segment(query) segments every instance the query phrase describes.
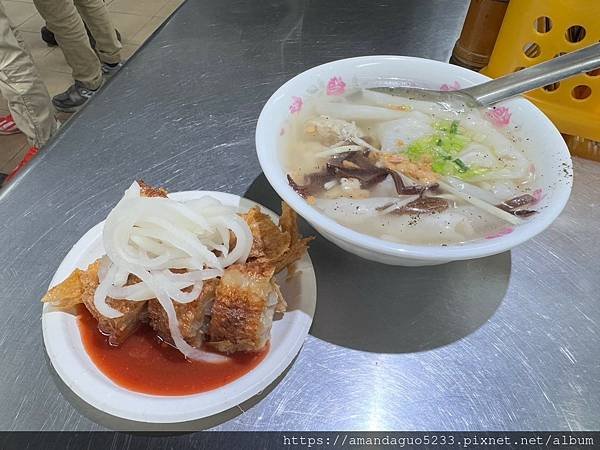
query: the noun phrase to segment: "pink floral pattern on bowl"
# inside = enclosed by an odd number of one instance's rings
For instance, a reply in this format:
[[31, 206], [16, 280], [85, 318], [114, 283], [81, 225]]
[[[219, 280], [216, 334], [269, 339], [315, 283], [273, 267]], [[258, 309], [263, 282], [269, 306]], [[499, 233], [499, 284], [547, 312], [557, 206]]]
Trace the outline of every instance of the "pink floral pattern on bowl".
[[346, 88], [346, 84], [341, 77], [335, 76], [329, 80], [326, 90], [327, 95], [332, 96], [336, 96], [344, 94]]
[[511, 117], [511, 113], [508, 108], [501, 106], [503, 107], [493, 107], [487, 111], [486, 116], [491, 122], [497, 126], [502, 127], [507, 126], [510, 122]]
[[504, 236], [509, 234], [513, 232], [515, 230], [511, 227], [507, 227], [501, 230], [496, 233], [492, 234], [486, 236], [485, 239], [492, 239]]
[[450, 84], [445, 84], [447, 83], [442, 84], [439, 88], [440, 91], [452, 91], [459, 90], [461, 87], [460, 83], [456, 80]]
[[303, 106], [303, 101], [301, 97], [293, 96], [292, 97], [292, 102], [289, 108], [290, 113], [292, 114], [300, 112]]
[[545, 196], [545, 194], [543, 194], [543, 190], [541, 188], [537, 188], [532, 194], [534, 200], [531, 205], [535, 205], [539, 203]]

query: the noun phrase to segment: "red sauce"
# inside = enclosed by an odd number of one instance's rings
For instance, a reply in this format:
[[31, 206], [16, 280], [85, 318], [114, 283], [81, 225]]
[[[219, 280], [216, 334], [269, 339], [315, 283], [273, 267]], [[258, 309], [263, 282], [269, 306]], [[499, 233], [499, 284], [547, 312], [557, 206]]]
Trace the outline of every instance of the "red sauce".
[[231, 355], [229, 361], [217, 364], [186, 360], [178, 350], [160, 340], [148, 325], [143, 325], [119, 347], [109, 346], [107, 337], [98, 330], [96, 321], [84, 306], [78, 311], [78, 322], [84, 348], [98, 369], [116, 384], [129, 390], [149, 394], [170, 396], [194, 394], [211, 390], [225, 385], [239, 378], [253, 369], [264, 359], [268, 352], [268, 345], [260, 353], [238, 353]]

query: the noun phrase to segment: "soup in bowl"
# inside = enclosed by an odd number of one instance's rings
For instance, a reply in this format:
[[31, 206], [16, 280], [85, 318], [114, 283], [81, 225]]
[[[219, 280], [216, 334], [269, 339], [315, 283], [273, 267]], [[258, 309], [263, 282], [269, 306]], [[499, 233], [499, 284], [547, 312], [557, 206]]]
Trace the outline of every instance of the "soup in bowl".
[[453, 65], [411, 57], [372, 56], [337, 61], [313, 68], [288, 81], [271, 97], [263, 109], [257, 125], [256, 144], [260, 163], [268, 180], [281, 197], [328, 239], [350, 252], [369, 259], [390, 264], [411, 265], [435, 264], [490, 255], [510, 249], [542, 231], [557, 217], [567, 201], [571, 187], [571, 161], [565, 144], [556, 128], [535, 106], [520, 97], [488, 108], [469, 108], [459, 104], [441, 104], [392, 95], [384, 90], [373, 91], [372, 87], [417, 86], [431, 89], [452, 90], [486, 81], [485, 76]]

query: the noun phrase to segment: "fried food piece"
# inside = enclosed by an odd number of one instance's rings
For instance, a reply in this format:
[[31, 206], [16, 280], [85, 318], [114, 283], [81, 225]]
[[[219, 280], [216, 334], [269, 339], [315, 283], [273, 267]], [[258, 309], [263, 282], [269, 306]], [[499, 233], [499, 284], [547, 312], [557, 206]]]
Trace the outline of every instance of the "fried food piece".
[[156, 188], [147, 184], [142, 180], [137, 180], [140, 187], [140, 195], [143, 197], [167, 197], [168, 191], [161, 187]]
[[272, 278], [271, 283], [273, 290], [273, 294], [276, 298], [276, 302], [275, 311], [276, 313], [280, 313], [282, 314], [286, 312], [287, 308], [287, 303], [284, 298], [279, 285]]
[[81, 280], [81, 274], [85, 273], [80, 269], [75, 269], [65, 280], [48, 291], [42, 299], [42, 303], [48, 303], [56, 307], [63, 308], [68, 308], [76, 305], [82, 303], [83, 286]]
[[261, 212], [259, 208], [255, 207], [242, 216], [248, 224], [253, 236], [253, 242], [248, 261], [274, 265], [276, 274], [287, 267], [289, 274], [293, 273], [293, 263], [297, 261], [307, 249], [312, 237], [302, 239], [298, 230], [296, 213], [286, 203], [282, 201], [282, 214], [279, 222], [279, 226], [275, 225], [269, 216]]
[[[180, 330], [183, 337], [189, 344], [196, 347], [200, 347], [203, 341], [206, 330], [208, 326], [208, 318], [215, 295], [216, 287], [218, 283], [218, 279], [214, 278], [204, 282], [202, 290], [198, 297], [193, 301], [189, 303], [181, 303], [173, 301], [174, 306], [178, 320]], [[172, 344], [173, 342], [169, 328], [167, 314], [156, 298], [148, 301], [148, 316], [150, 325], [163, 340]]]
[[279, 225], [283, 231], [289, 233], [291, 237], [290, 247], [280, 259], [276, 262], [276, 274], [287, 267], [288, 275], [293, 275], [295, 268], [294, 263], [301, 258], [305, 251], [307, 251], [309, 243], [315, 238], [313, 237], [302, 238], [298, 228], [297, 215], [295, 211], [286, 203], [282, 201], [282, 213], [280, 217]]
[[384, 167], [404, 174], [423, 184], [433, 184], [440, 177], [431, 168], [431, 159], [425, 156], [418, 161], [411, 161], [406, 155], [393, 153], [377, 152], [371, 152], [380, 162]]
[[311, 236], [300, 240], [293, 244], [284, 254], [284, 255], [275, 262], [275, 272], [278, 273], [287, 267], [288, 275], [292, 275], [295, 269], [294, 265], [302, 256], [307, 250], [309, 243], [315, 238]]
[[211, 320], [209, 327], [209, 345], [220, 352], [229, 353], [240, 351], [256, 352], [262, 349], [269, 338], [274, 313], [278, 298], [278, 294], [273, 285], [274, 265], [257, 262], [232, 265], [227, 268], [217, 287], [215, 299], [212, 309]]
[[289, 233], [291, 238], [290, 244], [292, 245], [300, 240], [301, 236], [298, 229], [297, 216], [296, 212], [286, 203], [282, 201], [282, 213], [280, 217], [279, 224], [280, 228], [285, 232]]
[[[135, 302], [108, 298], [107, 302], [110, 306], [123, 314], [121, 317], [112, 319], [104, 316], [97, 310], [94, 304], [94, 294], [99, 284], [98, 270], [100, 265], [98, 260], [89, 267], [87, 271], [83, 272], [80, 276], [83, 289], [82, 296], [82, 301], [88, 310], [98, 322], [98, 328], [103, 334], [108, 335], [110, 345], [118, 346], [128, 338], [146, 318], [147, 301], [143, 301]], [[135, 284], [140, 281], [137, 277], [130, 275], [126, 284], [129, 285]]]
[[259, 207], [255, 206], [242, 216], [250, 228], [253, 237], [253, 241], [249, 257], [251, 259], [256, 259], [265, 262], [275, 261], [283, 255], [289, 247], [291, 240], [290, 234], [281, 230], [272, 220], [268, 215], [261, 212]]

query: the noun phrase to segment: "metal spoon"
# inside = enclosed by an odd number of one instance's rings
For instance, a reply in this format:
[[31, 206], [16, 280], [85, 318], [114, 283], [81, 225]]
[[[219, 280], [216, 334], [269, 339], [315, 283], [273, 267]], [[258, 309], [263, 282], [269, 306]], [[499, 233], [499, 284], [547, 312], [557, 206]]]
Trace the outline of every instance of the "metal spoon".
[[543, 86], [548, 85], [578, 74], [600, 68], [600, 42], [573, 52], [490, 81], [463, 89], [454, 91], [438, 91], [409, 87], [375, 87], [368, 90], [419, 100], [431, 101], [443, 104], [455, 105], [461, 103], [470, 107], [484, 107]]

